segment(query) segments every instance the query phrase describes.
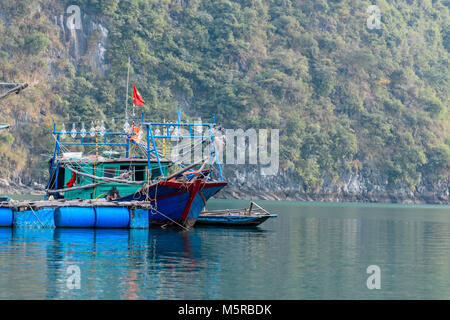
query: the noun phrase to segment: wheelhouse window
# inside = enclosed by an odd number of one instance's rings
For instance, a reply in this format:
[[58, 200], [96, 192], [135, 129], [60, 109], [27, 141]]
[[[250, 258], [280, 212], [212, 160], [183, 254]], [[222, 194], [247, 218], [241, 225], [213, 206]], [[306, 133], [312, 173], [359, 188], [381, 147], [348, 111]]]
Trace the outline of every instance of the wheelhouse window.
[[132, 172], [132, 176], [134, 181], [145, 181], [146, 175], [146, 170], [147, 166], [145, 165], [121, 165], [120, 168], [120, 174], [122, 174], [126, 172]]
[[116, 167], [105, 167], [104, 170], [104, 177], [110, 178], [114, 178], [115, 176], [116, 171]]
[[120, 165], [120, 174], [123, 174], [131, 170], [131, 166], [127, 165]]
[[145, 176], [146, 166], [141, 165], [137, 165], [136, 167], [135, 165], [135, 181], [143, 181], [145, 180]]

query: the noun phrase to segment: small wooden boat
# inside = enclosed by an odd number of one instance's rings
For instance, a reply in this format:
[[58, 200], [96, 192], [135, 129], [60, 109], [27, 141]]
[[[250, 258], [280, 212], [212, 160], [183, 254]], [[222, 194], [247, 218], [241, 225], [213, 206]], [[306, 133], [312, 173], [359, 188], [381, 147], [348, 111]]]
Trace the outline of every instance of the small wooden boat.
[[219, 210], [205, 211], [201, 212], [199, 217], [197, 219], [196, 225], [223, 226], [227, 226], [234, 227], [241, 226], [245, 227], [252, 226], [257, 226], [271, 218], [275, 218], [278, 216], [276, 214], [272, 214], [267, 211], [263, 208], [254, 202], [251, 202], [249, 208], [239, 209], [231, 209]]

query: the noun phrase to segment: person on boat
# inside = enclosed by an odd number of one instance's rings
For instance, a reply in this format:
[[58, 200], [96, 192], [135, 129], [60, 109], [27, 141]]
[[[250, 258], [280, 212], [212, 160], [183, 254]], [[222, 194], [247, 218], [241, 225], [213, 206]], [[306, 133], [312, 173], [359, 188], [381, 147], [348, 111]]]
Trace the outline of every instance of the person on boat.
[[113, 187], [110, 191], [109, 196], [110, 200], [115, 200], [119, 198], [119, 193], [118, 189], [114, 186]]

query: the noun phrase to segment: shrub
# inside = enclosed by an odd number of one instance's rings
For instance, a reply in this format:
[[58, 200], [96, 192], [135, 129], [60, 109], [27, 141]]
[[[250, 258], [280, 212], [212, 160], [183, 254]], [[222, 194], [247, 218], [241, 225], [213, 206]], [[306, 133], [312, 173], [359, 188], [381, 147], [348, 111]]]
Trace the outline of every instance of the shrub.
[[24, 48], [28, 54], [36, 55], [47, 49], [51, 42], [48, 37], [44, 34], [40, 32], [37, 32], [30, 35], [25, 38]]

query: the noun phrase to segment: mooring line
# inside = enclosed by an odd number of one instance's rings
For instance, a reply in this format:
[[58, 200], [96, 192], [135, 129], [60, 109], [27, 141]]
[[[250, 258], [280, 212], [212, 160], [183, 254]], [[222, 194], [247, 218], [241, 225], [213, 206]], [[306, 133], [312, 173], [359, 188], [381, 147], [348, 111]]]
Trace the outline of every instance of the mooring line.
[[32, 207], [29, 203], [28, 205], [30, 208], [33, 214], [38, 221], [41, 225], [43, 228], [44, 230], [45, 228], [44, 224], [42, 224], [42, 223], [37, 216]]
[[158, 210], [154, 208], [153, 209], [153, 205], [150, 210], [152, 210], [153, 212], [153, 210], [162, 215], [168, 219], [182, 228], [186, 231], [189, 231], [190, 229], [178, 223], [174, 220], [164, 214]]

